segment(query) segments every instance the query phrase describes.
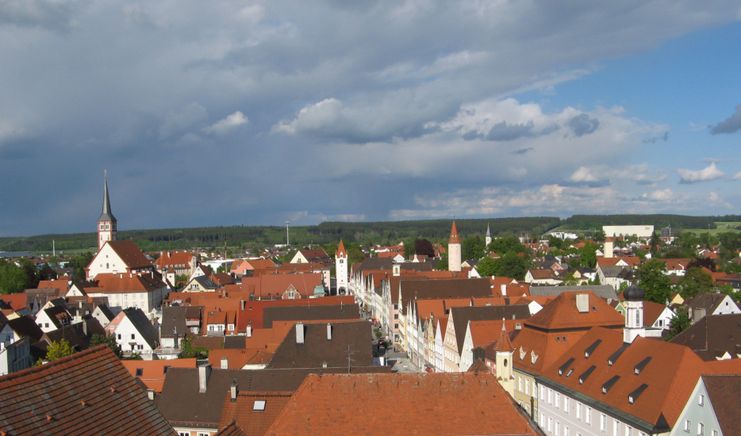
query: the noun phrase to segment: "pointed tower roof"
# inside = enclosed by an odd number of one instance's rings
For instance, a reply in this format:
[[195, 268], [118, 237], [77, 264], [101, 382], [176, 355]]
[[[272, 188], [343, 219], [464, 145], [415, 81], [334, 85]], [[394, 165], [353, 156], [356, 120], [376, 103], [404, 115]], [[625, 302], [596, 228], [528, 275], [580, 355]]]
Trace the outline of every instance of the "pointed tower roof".
[[104, 172], [104, 195], [103, 199], [102, 212], [99, 218], [99, 221], [114, 221], [116, 220], [112, 213], [110, 203], [108, 187], [107, 178], [107, 172]]
[[451, 227], [451, 231], [449, 240], [449, 244], [460, 244], [460, 240], [457, 229], [455, 221], [454, 220]]
[[343, 240], [340, 240], [336, 253], [336, 257], [342, 256], [343, 257], [347, 257], [347, 252], [344, 245]]
[[490, 237], [491, 236], [490, 227], [489, 223], [487, 223], [486, 237]]
[[504, 318], [502, 318], [502, 329], [500, 333], [500, 336], [496, 344], [495, 352], [512, 352], [514, 349], [510, 340], [509, 335], [507, 332]]

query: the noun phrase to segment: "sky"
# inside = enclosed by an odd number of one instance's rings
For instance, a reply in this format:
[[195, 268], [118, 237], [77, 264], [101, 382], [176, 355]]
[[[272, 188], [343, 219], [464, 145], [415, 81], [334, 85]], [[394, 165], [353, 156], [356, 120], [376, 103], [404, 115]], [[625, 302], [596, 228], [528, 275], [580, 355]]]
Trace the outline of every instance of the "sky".
[[103, 173], [107, 168], [113, 211], [122, 229], [210, 226], [216, 225], [313, 224], [328, 220], [353, 221], [623, 213], [741, 214], [741, 5], [736, 1], [647, 0], [554, 2], [461, 0], [323, 1], [226, 1], [0, 0], [0, 236], [93, 231], [101, 208]]

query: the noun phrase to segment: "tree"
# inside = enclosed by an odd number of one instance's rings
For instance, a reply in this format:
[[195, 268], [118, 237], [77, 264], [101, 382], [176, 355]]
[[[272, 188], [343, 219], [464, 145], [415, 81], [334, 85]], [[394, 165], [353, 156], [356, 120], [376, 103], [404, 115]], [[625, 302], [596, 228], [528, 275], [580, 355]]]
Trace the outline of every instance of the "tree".
[[192, 340], [189, 336], [185, 336], [180, 343], [181, 351], [178, 356], [180, 358], [199, 358], [203, 359], [208, 357], [208, 350], [204, 348], [200, 347], [194, 347], [192, 344]]
[[464, 260], [475, 259], [479, 259], [484, 256], [485, 250], [485, 242], [480, 236], [476, 235], [477, 236], [470, 236], [464, 239], [461, 249], [462, 249], [462, 257]]
[[666, 274], [666, 264], [660, 260], [655, 259], [651, 259], [638, 267], [637, 276], [638, 274], [639, 284], [645, 292], [645, 299], [664, 304], [671, 296], [671, 282], [669, 278]]
[[120, 360], [123, 355], [120, 345], [116, 341], [115, 337], [112, 335], [95, 334], [91, 337], [90, 344], [91, 347], [104, 344], [108, 346]]
[[501, 256], [505, 254], [510, 252], [519, 253], [526, 253], [527, 249], [521, 244], [519, 240], [516, 235], [511, 234], [507, 234], [493, 239], [488, 248], [489, 251], [494, 251]]
[[488, 256], [486, 256], [479, 261], [475, 268], [482, 277], [489, 277], [495, 275], [497, 270], [497, 265], [495, 260]]
[[689, 327], [691, 322], [688, 312], [687, 307], [680, 307], [677, 309], [676, 316], [670, 321], [670, 328], [666, 339], [670, 339], [677, 335]]
[[89, 265], [93, 258], [93, 253], [87, 252], [82, 254], [72, 257], [69, 262], [69, 267], [72, 268], [72, 274], [73, 280], [84, 281], [86, 278], [85, 268]]
[[415, 253], [419, 255], [425, 255], [431, 258], [435, 258], [435, 252], [434, 248], [432, 244], [429, 240], [425, 239], [415, 239]]
[[0, 261], [0, 294], [7, 294], [21, 291], [26, 288], [27, 280], [27, 276], [23, 269], [10, 262], [4, 261]]
[[659, 237], [657, 232], [653, 232], [650, 241], [650, 252], [652, 256], [653, 257], [654, 257], [658, 254], [659, 246]]
[[439, 270], [447, 270], [448, 268], [448, 257], [447, 253], [443, 253], [438, 261], [436, 265], [436, 269]]
[[580, 251], [579, 249], [579, 258], [578, 263], [581, 267], [588, 268], [594, 268], [596, 265], [596, 251], [598, 247], [595, 243], [588, 241]]
[[691, 267], [680, 280], [678, 286], [681, 296], [685, 299], [693, 297], [701, 293], [711, 292], [713, 288], [713, 281], [711, 275], [701, 268], [699, 267]]
[[523, 280], [528, 269], [529, 263], [527, 259], [511, 251], [495, 261], [496, 267], [495, 275], [510, 277], [519, 280]]
[[75, 351], [71, 345], [67, 340], [62, 338], [58, 341], [51, 341], [47, 347], [47, 352], [46, 359], [51, 362], [59, 359], [65, 357], [72, 355]]

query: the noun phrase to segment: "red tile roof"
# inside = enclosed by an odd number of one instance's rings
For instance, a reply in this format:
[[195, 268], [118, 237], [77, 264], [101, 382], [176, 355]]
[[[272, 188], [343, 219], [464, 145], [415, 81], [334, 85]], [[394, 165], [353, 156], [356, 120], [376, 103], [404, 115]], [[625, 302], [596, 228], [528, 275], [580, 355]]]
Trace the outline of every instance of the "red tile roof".
[[[726, 362], [703, 362], [690, 348], [656, 339], [639, 337], [630, 345], [623, 344], [623, 335], [621, 331], [595, 327], [585, 335], [543, 372], [544, 377], [557, 384], [591, 398], [609, 408], [625, 413], [657, 427], [657, 431], [667, 431], [661, 428], [664, 421], [673, 427], [696, 383], [701, 374], [732, 370], [736, 373], [741, 372], [741, 360]], [[614, 380], [608, 390], [604, 388], [608, 380]]]
[[344, 245], [343, 240], [340, 240], [338, 247], [336, 251], [336, 255], [337, 257], [342, 256], [346, 257], [347, 256], [347, 252]]
[[[241, 369], [246, 365], [265, 365], [269, 364], [273, 356], [273, 350], [267, 351], [259, 349], [247, 348], [243, 349], [215, 349], [209, 351], [208, 359], [213, 368], [222, 368], [222, 360], [226, 358], [227, 368], [222, 369]], [[251, 345], [254, 344], [251, 340], [253, 338], [247, 338], [247, 343]]]
[[125, 240], [117, 240], [115, 241], [108, 241], [107, 243], [118, 255], [129, 268], [140, 268], [149, 267], [152, 265], [150, 261], [133, 241]]
[[193, 253], [185, 251], [165, 251], [167, 252], [162, 252], [155, 262], [156, 266], [161, 270], [166, 269], [169, 267], [179, 266], [181, 265], [184, 267], [189, 266], [193, 258]]
[[165, 287], [165, 285], [159, 278], [159, 276], [147, 273], [141, 275], [130, 273], [101, 273], [95, 276], [95, 280], [100, 290], [93, 291], [89, 289], [86, 291], [89, 293], [101, 292], [102, 293], [121, 293], [144, 292], [148, 292]]
[[263, 274], [256, 277], [243, 277], [242, 282], [250, 291], [250, 293], [254, 293], [255, 298], [269, 298], [280, 299], [285, 291], [292, 285], [302, 297], [306, 298], [314, 295], [314, 288], [323, 285], [323, 278], [321, 274], [317, 273], [304, 273], [302, 274]]
[[[326, 434], [328, 430], [335, 434], [374, 434], [405, 433], [442, 435], [479, 434], [536, 435], [534, 431], [492, 374], [486, 373], [432, 373], [428, 374], [357, 374], [308, 375], [268, 431], [269, 435], [280, 434], [307, 435]], [[465, 398], [465, 405], [459, 403]]]
[[[596, 326], [613, 326], [620, 327], [624, 326], [624, 318], [603, 300], [591, 291], [568, 291], [560, 294], [549, 303], [544, 306], [542, 310], [529, 319], [525, 324], [535, 327], [552, 330], [557, 329], [590, 328]], [[578, 294], [586, 294], [588, 298], [588, 312], [579, 312], [576, 303]]]
[[451, 230], [449, 240], [449, 244], [460, 244], [460, 239], [455, 221], [454, 220], [451, 226]]
[[196, 358], [189, 358], [187, 359], [155, 360], [122, 360], [121, 362], [131, 375], [136, 377], [144, 383], [146, 387], [153, 390], [158, 393], [162, 391], [165, 379], [166, 370], [171, 367], [186, 368], [196, 368]]
[[10, 434], [174, 434], [173, 430], [155, 406], [154, 402], [149, 400], [142, 386], [131, 376], [109, 348], [101, 345], [45, 365], [17, 372], [0, 378], [0, 429]]
[[[264, 435], [271, 425], [290, 400], [292, 392], [288, 391], [239, 391], [235, 400], [231, 400], [231, 395], [227, 393], [224, 403], [219, 428], [226, 428], [232, 421], [245, 435]], [[260, 410], [255, 410], [256, 402], [263, 402]]]

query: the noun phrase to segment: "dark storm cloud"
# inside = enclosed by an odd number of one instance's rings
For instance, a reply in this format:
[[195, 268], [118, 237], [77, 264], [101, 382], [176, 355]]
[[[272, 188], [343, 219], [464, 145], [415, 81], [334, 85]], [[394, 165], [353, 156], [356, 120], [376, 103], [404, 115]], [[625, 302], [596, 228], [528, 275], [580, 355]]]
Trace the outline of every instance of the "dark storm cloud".
[[741, 130], [741, 105], [737, 105], [735, 112], [731, 116], [726, 119], [715, 125], [710, 127], [711, 134], [727, 134], [734, 133]]
[[[109, 168], [114, 206], [122, 228], [243, 223], [273, 223], [302, 212], [305, 219], [347, 214], [377, 218], [387, 217], [390, 210], [411, 205], [422, 184], [434, 178], [442, 185], [455, 185], [462, 171], [439, 171], [450, 158], [472, 170], [463, 175], [470, 184], [491, 176], [491, 157], [470, 141], [467, 151], [441, 141], [427, 141], [432, 125], [446, 122], [465, 104], [504, 95], [519, 89], [539, 89], [579, 76], [564, 68], [588, 65], [599, 60], [646, 50], [668, 39], [702, 27], [729, 20], [725, 6], [663, 1], [596, 5], [568, 9], [556, 4], [457, 2], [317, 2], [310, 4], [285, 0], [265, 2], [119, 2], [0, 0], [0, 84], [0, 183], [17, 187], [3, 193], [0, 231], [7, 234], [92, 230], [98, 212], [102, 169]], [[485, 132], [495, 140], [511, 142], [520, 151], [534, 146], [516, 141], [539, 138], [527, 123], [510, 122]], [[509, 166], [505, 153], [495, 156], [508, 180], [541, 177], [539, 168]], [[544, 34], [555, 44], [542, 45]], [[527, 160], [540, 165], [533, 152]]]

